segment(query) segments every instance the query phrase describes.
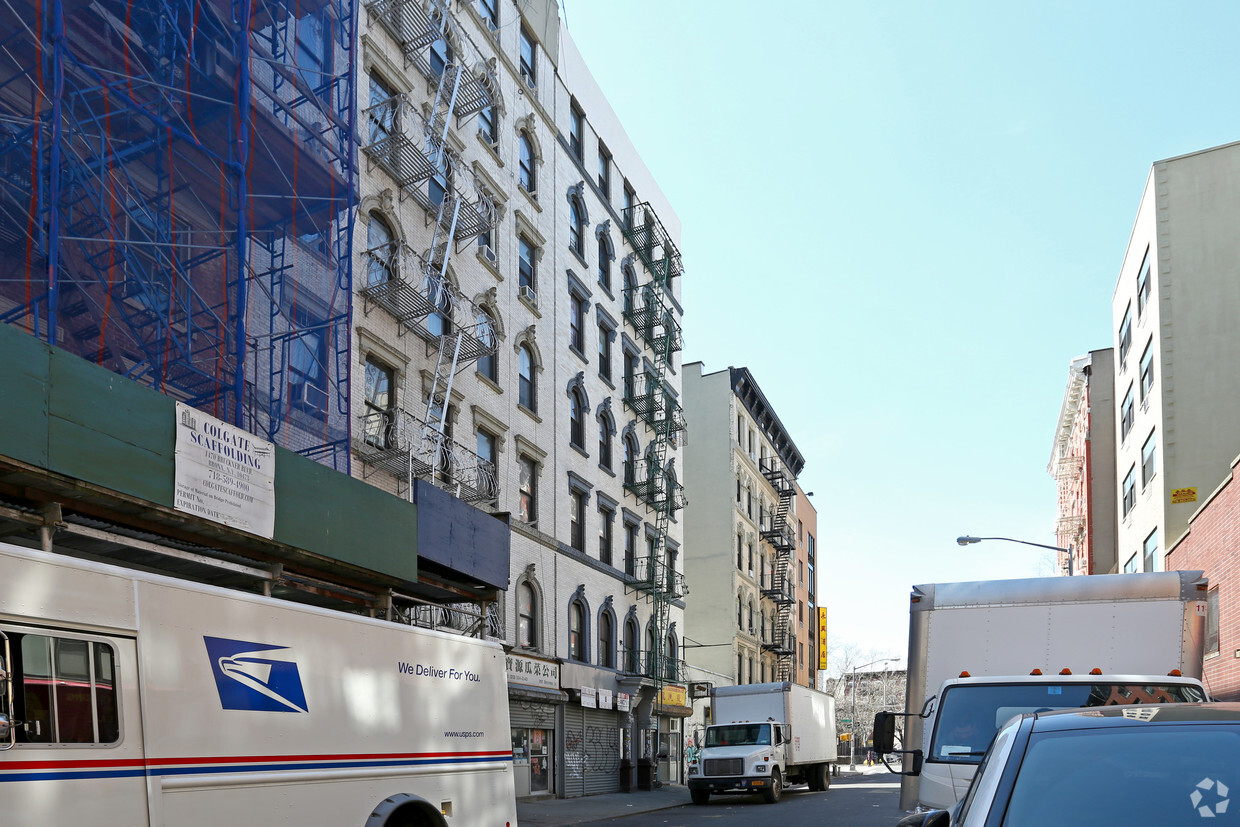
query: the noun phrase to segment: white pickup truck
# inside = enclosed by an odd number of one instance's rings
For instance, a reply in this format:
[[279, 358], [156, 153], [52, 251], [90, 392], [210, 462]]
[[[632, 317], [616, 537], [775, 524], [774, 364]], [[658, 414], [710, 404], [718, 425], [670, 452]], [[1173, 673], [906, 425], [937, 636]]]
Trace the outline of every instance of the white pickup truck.
[[712, 717], [715, 723], [706, 729], [704, 747], [689, 767], [688, 785], [693, 803], [700, 805], [708, 803], [711, 793], [761, 793], [768, 803], [777, 803], [786, 784], [807, 783], [812, 791], [825, 790], [829, 784], [831, 764], [838, 760], [833, 697], [802, 686], [786, 682], [717, 687], [712, 694]]

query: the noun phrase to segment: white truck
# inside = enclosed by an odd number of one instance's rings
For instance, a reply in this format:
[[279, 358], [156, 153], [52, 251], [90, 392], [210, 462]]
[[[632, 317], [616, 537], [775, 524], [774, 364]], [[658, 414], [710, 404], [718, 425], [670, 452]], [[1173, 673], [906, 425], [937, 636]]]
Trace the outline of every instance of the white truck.
[[107, 827], [284, 824], [363, 825], [370, 827], [446, 827], [451, 824], [503, 827], [517, 823], [503, 650], [497, 644], [0, 544], [0, 822], [9, 827], [80, 824]]
[[1208, 585], [1200, 570], [1156, 573], [1065, 577], [918, 585], [911, 594], [906, 710], [902, 715], [881, 711], [875, 719], [875, 749], [881, 753], [894, 752], [895, 718], [905, 718], [901, 808], [945, 809], [963, 796], [996, 730], [1010, 718], [1023, 712], [1117, 704], [1209, 700], [1202, 683], [1205, 601]]
[[762, 793], [767, 803], [779, 801], [785, 784], [807, 783], [812, 791], [824, 791], [830, 783], [830, 765], [838, 759], [833, 697], [789, 681], [714, 688], [712, 695], [712, 725], [705, 729], [703, 747], [689, 766], [688, 785], [693, 803], [700, 805], [707, 804], [712, 793]]

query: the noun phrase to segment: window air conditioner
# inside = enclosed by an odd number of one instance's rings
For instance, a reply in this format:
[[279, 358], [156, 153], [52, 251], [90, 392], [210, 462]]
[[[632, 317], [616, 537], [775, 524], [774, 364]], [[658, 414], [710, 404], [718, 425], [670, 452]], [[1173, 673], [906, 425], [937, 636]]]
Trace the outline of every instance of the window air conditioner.
[[537, 305], [537, 293], [531, 286], [521, 286], [519, 293], [519, 297], [526, 300], [532, 304]]
[[478, 251], [479, 255], [489, 262], [493, 264], [497, 262], [497, 256], [494, 250], [489, 245], [483, 244], [479, 244]]
[[302, 410], [320, 413], [326, 412], [327, 406], [327, 394], [326, 390], [308, 382], [302, 382], [290, 386], [290, 402], [292, 406]]

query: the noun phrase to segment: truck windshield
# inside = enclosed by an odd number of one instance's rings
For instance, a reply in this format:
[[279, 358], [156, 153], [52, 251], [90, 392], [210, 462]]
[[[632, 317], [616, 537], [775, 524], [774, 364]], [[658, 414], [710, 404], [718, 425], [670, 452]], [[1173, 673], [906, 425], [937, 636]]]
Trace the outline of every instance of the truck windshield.
[[1197, 686], [1172, 684], [1152, 685], [1101, 683], [960, 685], [948, 687], [941, 699], [928, 761], [978, 764], [989, 743], [1000, 726], [1012, 717], [1023, 713], [1122, 704], [1190, 702], [1205, 701]]
[[761, 745], [771, 745], [771, 739], [770, 726], [765, 724], [734, 724], [713, 726], [707, 729], [705, 747]]

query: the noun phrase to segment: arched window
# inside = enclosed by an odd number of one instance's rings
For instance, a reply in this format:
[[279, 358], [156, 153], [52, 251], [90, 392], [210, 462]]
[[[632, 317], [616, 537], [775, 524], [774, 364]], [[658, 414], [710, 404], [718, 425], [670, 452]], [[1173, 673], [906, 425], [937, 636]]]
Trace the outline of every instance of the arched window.
[[479, 308], [477, 316], [477, 338], [486, 349], [477, 362], [477, 372], [494, 382], [498, 383], [498, 357], [496, 351], [498, 341], [494, 318], [486, 308]]
[[759, 634], [763, 641], [768, 642], [766, 635], [766, 629], [767, 625], [765, 608], [760, 609], [760, 621]]
[[742, 631], [744, 631], [744, 599], [742, 593], [738, 592], [736, 604], [736, 616], [738, 628]]
[[570, 606], [569, 629], [569, 653], [570, 659], [578, 661], [586, 661], [586, 654], [585, 607], [581, 600], [574, 600]]
[[598, 241], [598, 282], [610, 291], [611, 286], [611, 247], [605, 234], [600, 234]]
[[645, 644], [647, 656], [646, 659], [646, 667], [644, 673], [648, 676], [653, 678], [656, 674], [656, 663], [659, 654], [658, 641], [656, 634], [656, 630], [653, 623], [647, 627]]
[[570, 393], [570, 443], [574, 446], [585, 450], [585, 432], [586, 404], [581, 388], [574, 388]]
[[615, 668], [614, 633], [614, 622], [610, 614], [606, 611], [599, 616], [598, 653], [598, 665], [607, 668]]
[[432, 43], [429, 52], [430, 66], [433, 76], [437, 78], [442, 75], [447, 65], [453, 61], [453, 51], [451, 46], [445, 38], [440, 38]]
[[522, 582], [518, 589], [518, 599], [517, 646], [534, 649], [537, 645], [537, 598], [535, 590], [532, 584], [528, 582]]
[[427, 331], [433, 336], [444, 336], [451, 332], [452, 306], [452, 288], [445, 279], [432, 275], [428, 275], [425, 280], [428, 304], [435, 309], [427, 315], [425, 323]]
[[623, 305], [625, 313], [632, 313], [636, 305], [637, 295], [637, 280], [636, 275], [631, 265], [626, 265], [623, 269]]
[[630, 433], [625, 435], [623, 439], [624, 449], [624, 484], [629, 485], [636, 483], [636, 460], [638, 452], [638, 446], [635, 437]]
[[578, 198], [574, 197], [570, 199], [569, 226], [569, 249], [579, 256], [584, 257], [584, 234], [585, 226], [584, 211]]
[[752, 599], [748, 602], [747, 611], [747, 628], [750, 633], [754, 633], [756, 630], [754, 624], [754, 604]]
[[533, 355], [528, 345], [521, 345], [518, 352], [519, 392], [518, 400], [520, 405], [532, 412], [536, 412], [536, 392]]
[[665, 659], [665, 668], [664, 677], [669, 680], [676, 680], [680, 679], [678, 666], [679, 658], [678, 645], [675, 634], [669, 630], [666, 640]]
[[367, 225], [367, 287], [389, 281], [393, 276], [396, 263], [396, 252], [394, 243], [394, 234], [384, 218], [376, 211], [370, 213]]
[[599, 418], [599, 465], [609, 471], [612, 467], [612, 433], [614, 429], [611, 416], [605, 412]]
[[631, 617], [625, 621], [624, 636], [624, 654], [623, 671], [630, 673], [637, 673], [639, 660], [638, 631], [637, 621]]
[[528, 193], [532, 195], [536, 193], [535, 158], [533, 144], [527, 132], [522, 131], [519, 136], [519, 184]]

